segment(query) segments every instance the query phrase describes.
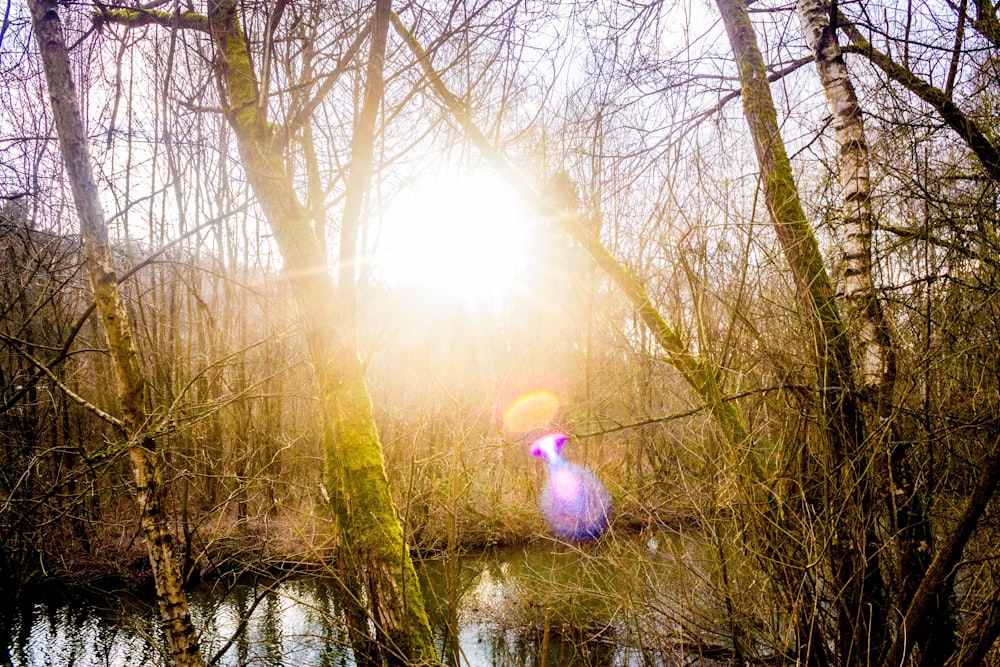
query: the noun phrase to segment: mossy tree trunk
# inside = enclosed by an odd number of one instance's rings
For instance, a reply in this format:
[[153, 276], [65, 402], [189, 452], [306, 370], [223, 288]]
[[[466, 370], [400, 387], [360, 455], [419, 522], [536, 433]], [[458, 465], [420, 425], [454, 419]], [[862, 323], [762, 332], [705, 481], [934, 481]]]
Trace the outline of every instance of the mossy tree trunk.
[[[370, 63], [362, 114], [356, 124], [342, 240], [340, 289], [332, 282], [325, 251], [314, 228], [312, 212], [301, 202], [285, 162], [283, 139], [285, 132], [268, 121], [266, 100], [262, 101], [235, 0], [211, 0], [207, 17], [189, 11], [176, 15], [154, 10], [104, 10], [96, 19], [133, 26], [151, 24], [209, 32], [215, 46], [226, 118], [233, 130], [247, 179], [274, 235], [297, 306], [314, 367], [324, 427], [322, 436], [326, 463], [325, 485], [340, 531], [339, 557], [356, 657], [361, 664], [406, 664], [435, 662], [436, 655], [418, 581], [391, 498], [371, 402], [357, 348], [355, 323], [354, 248], [362, 199], [369, 188], [376, 116], [381, 99], [384, 54], [390, 6], [387, 0], [379, 0], [372, 23]], [[345, 59], [353, 56], [359, 41], [345, 52]]]
[[364, 382], [364, 370], [357, 351], [358, 264], [357, 248], [363, 203], [371, 183], [378, 113], [383, 97], [383, 74], [392, 0], [376, 0], [361, 112], [355, 123], [340, 240], [337, 366], [340, 374], [331, 395], [338, 419], [335, 423], [334, 442], [340, 444], [339, 471], [328, 461], [328, 477], [333, 485], [339, 472], [343, 477], [345, 534], [350, 548], [345, 554], [355, 561], [346, 576], [362, 573], [376, 632], [376, 658], [389, 664], [434, 661], [436, 657], [416, 575], [404, 545], [402, 532], [390, 497], [369, 394]]
[[126, 311], [119, 290], [106, 226], [90, 164], [90, 159], [56, 2], [52, 0], [29, 0], [35, 36], [40, 50], [60, 145], [80, 223], [88, 273], [95, 298], [96, 307], [114, 367], [121, 417], [118, 427], [121, 437], [127, 439], [136, 484], [135, 495], [139, 510], [141, 527], [155, 583], [156, 596], [173, 665], [196, 667], [206, 664], [199, 649], [198, 637], [190, 616], [180, 570], [173, 549], [173, 538], [162, 505], [164, 493], [160, 468], [145, 403], [147, 387], [137, 355]]
[[[802, 308], [813, 329], [818, 354], [821, 397], [826, 424], [828, 451], [811, 453], [810, 459], [822, 463], [805, 470], [806, 484], [823, 491], [822, 503], [831, 542], [827, 558], [837, 596], [838, 623], [836, 645], [839, 665], [866, 665], [882, 651], [884, 640], [885, 607], [873, 518], [869, 460], [862, 408], [855, 382], [850, 332], [840, 314], [822, 255], [805, 215], [778, 126], [777, 113], [770, 90], [765, 66], [744, 0], [717, 0], [739, 73], [744, 110], [761, 172], [765, 202], [782, 248], [793, 275]], [[882, 372], [882, 361], [878, 358], [875, 373]]]

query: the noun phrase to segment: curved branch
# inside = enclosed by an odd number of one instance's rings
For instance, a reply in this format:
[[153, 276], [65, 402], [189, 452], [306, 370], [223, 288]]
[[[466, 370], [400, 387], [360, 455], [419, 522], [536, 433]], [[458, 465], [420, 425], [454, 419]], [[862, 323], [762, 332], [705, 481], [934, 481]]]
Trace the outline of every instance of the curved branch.
[[883, 667], [895, 667], [904, 663], [911, 649], [925, 614], [960, 558], [981, 517], [1000, 482], [1000, 438], [994, 444], [993, 452], [986, 461], [979, 480], [967, 500], [962, 514], [948, 537], [935, 556], [911, 601], [902, 624], [888, 654], [882, 663]]
[[17, 354], [25, 359], [37, 369], [39, 375], [45, 375], [62, 392], [73, 401], [89, 412], [111, 425], [119, 429], [124, 428], [121, 420], [108, 413], [95, 404], [78, 394], [63, 383], [61, 379], [43, 362], [37, 359], [24, 349], [18, 349], [24, 342], [0, 333], [0, 340], [17, 350]]
[[845, 19], [841, 18], [842, 28], [852, 43], [841, 48], [845, 52], [863, 55], [873, 64], [883, 71], [889, 78], [905, 88], [935, 109], [947, 125], [959, 135], [978, 158], [991, 179], [1000, 184], [1000, 149], [989, 140], [979, 125], [964, 112], [941, 90], [916, 76], [911, 70], [896, 62], [889, 56], [875, 48], [857, 29]]

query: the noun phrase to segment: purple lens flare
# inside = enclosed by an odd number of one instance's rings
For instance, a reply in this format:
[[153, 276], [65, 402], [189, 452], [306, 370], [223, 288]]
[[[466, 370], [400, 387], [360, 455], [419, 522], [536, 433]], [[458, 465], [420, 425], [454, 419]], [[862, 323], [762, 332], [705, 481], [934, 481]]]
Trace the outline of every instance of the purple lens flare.
[[539, 501], [542, 512], [553, 532], [561, 538], [581, 541], [599, 538], [608, 528], [611, 505], [611, 498], [604, 486], [587, 467], [568, 462], [560, 453], [569, 436], [563, 431], [548, 431], [534, 438], [528, 443], [527, 450], [529, 454], [546, 460], [548, 465], [548, 477]]

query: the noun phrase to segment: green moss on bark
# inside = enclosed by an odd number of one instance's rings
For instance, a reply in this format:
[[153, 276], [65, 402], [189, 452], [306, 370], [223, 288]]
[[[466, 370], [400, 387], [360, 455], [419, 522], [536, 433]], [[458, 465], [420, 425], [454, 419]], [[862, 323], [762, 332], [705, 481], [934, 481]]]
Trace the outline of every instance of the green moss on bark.
[[[348, 612], [355, 650], [361, 664], [367, 656], [378, 663], [380, 652], [388, 662], [411, 663], [434, 662], [435, 652], [419, 585], [392, 502], [370, 398], [353, 342], [334, 306], [339, 299], [326, 265], [326, 256], [312, 227], [310, 214], [300, 202], [285, 168], [284, 159], [266, 115], [266, 106], [258, 103], [257, 83], [233, 0], [217, 2], [210, 18], [212, 36], [221, 57], [228, 115], [249, 180], [272, 229], [286, 267], [293, 267], [288, 276], [302, 319], [318, 381], [324, 423], [325, 479], [332, 510], [341, 531], [341, 573], [350, 597], [367, 603], [354, 605]], [[369, 619], [374, 621], [380, 645], [373, 646], [367, 632]]]

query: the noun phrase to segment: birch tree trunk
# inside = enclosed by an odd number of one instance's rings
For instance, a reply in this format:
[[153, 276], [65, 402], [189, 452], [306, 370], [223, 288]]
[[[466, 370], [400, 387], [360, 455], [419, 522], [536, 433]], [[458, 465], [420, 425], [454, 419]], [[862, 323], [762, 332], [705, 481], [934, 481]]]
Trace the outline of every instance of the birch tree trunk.
[[173, 549], [173, 539], [162, 506], [163, 492], [161, 474], [154, 442], [150, 434], [145, 402], [146, 382], [139, 364], [126, 311], [119, 290], [106, 226], [90, 164], [90, 157], [71, 73], [68, 55], [55, 0], [29, 0], [34, 30], [41, 55], [60, 144], [80, 222], [88, 272], [98, 312], [114, 367], [121, 412], [121, 434], [129, 443], [129, 453], [134, 472], [141, 527], [155, 583], [158, 604], [173, 664], [179, 666], [201, 666], [205, 664], [189, 612], [181, 575]]
[[[807, 42], [814, 55], [817, 72], [827, 98], [839, 148], [839, 176], [843, 198], [842, 243], [844, 273], [842, 294], [857, 365], [855, 376], [861, 387], [869, 434], [882, 431], [877, 439], [889, 448], [890, 489], [882, 492], [888, 497], [894, 526], [896, 580], [899, 584], [897, 600], [900, 613], [908, 607], [930, 563], [931, 533], [923, 503], [915, 488], [914, 477], [906, 457], [907, 447], [895, 442], [892, 416], [896, 366], [893, 337], [872, 279], [871, 245], [873, 226], [869, 169], [869, 149], [864, 130], [863, 115], [838, 40], [835, 26], [830, 23], [831, 5], [823, 0], [798, 0], [797, 8]], [[926, 606], [925, 628], [936, 627], [936, 632], [910, 633], [924, 649], [926, 655], [944, 656], [953, 652], [953, 626], [949, 622], [947, 596], [935, 596], [932, 604]]]
[[[296, 303], [316, 376], [323, 422], [323, 443], [326, 466], [326, 487], [339, 526], [341, 543], [338, 549], [355, 654], [359, 664], [425, 664], [437, 661], [420, 587], [390, 495], [381, 447], [362, 364], [358, 355], [354, 321], [356, 298], [352, 273], [345, 279], [343, 271], [354, 271], [352, 232], [356, 231], [361, 199], [369, 188], [375, 117], [381, 97], [381, 72], [390, 5], [380, 0], [373, 22], [372, 63], [366, 88], [365, 114], [358, 122], [354, 138], [349, 213], [345, 213], [343, 246], [344, 250], [341, 292], [335, 286], [326, 263], [326, 253], [313, 226], [313, 213], [302, 204], [283, 156], [282, 131], [267, 120], [268, 103], [259, 99], [258, 86], [235, 0], [210, 0], [208, 16], [183, 11], [180, 16], [156, 10], [102, 10], [97, 19], [133, 26], [151, 24], [209, 32], [216, 49], [226, 118], [234, 132], [244, 172], [275, 238]], [[353, 58], [359, 39], [345, 52], [344, 61]]]
[[842, 292], [857, 367], [855, 376], [864, 391], [875, 393], [884, 406], [890, 404], [895, 376], [895, 357], [891, 338], [873, 282], [871, 256], [872, 226], [871, 191], [868, 144], [865, 135], [862, 111], [858, 102], [835, 31], [829, 20], [829, 4], [823, 0], [798, 0], [797, 9], [807, 42], [814, 55], [816, 69], [827, 99], [839, 148], [839, 176], [842, 200], [842, 249], [844, 265]]
[[[878, 656], [884, 640], [884, 596], [878, 561], [878, 544], [869, 515], [871, 499], [863, 417], [855, 383], [849, 333], [834, 299], [834, 292], [817, 243], [805, 216], [777, 122], [777, 113], [769, 86], [765, 65], [743, 0], [717, 0], [739, 72], [744, 109], [761, 172], [765, 202], [795, 281], [799, 297], [813, 327], [820, 364], [820, 377], [830, 450], [826, 456], [830, 470], [807, 472], [817, 480], [827, 475], [833, 483], [824, 504], [832, 537], [828, 558], [838, 596], [837, 648], [840, 665], [867, 665], [870, 661], [869, 651]], [[863, 272], [866, 260], [855, 247], [850, 254]], [[883, 376], [881, 357], [876, 356], [876, 375]], [[864, 241], [854, 238], [854, 246]], [[856, 193], [859, 185], [851, 184]]]

